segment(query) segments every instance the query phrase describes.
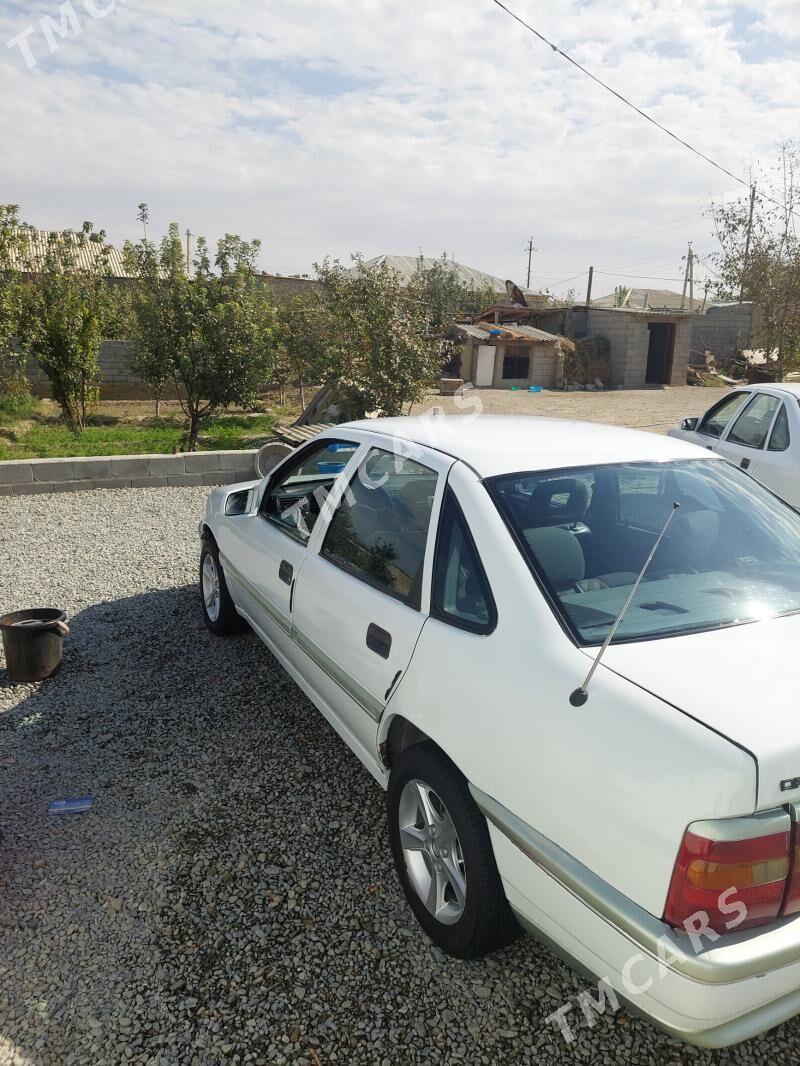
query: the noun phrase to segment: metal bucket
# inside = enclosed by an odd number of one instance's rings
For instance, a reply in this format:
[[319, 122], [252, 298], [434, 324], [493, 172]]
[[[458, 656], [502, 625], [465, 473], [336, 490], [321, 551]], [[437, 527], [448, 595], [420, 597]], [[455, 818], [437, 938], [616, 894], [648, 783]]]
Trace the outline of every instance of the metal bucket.
[[26, 682], [43, 680], [56, 672], [61, 664], [63, 641], [69, 630], [65, 623], [66, 614], [60, 610], [39, 608], [14, 612], [0, 617], [0, 629], [5, 653], [8, 679], [13, 682]]

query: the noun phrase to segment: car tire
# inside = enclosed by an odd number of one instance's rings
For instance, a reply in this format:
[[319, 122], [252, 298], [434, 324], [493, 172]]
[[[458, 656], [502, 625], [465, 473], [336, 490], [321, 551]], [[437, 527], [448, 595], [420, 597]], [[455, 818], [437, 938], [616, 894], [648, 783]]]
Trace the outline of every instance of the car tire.
[[409, 747], [394, 760], [387, 795], [387, 807], [390, 841], [398, 876], [411, 909], [428, 936], [445, 952], [458, 958], [476, 958], [509, 944], [520, 932], [507, 902], [498, 872], [486, 822], [469, 793], [467, 781], [454, 764], [431, 741]]
[[246, 622], [238, 613], [229, 592], [222, 567], [220, 563], [217, 545], [209, 535], [203, 538], [199, 567], [200, 600], [205, 624], [212, 633], [218, 636], [225, 636], [244, 633], [249, 627]]

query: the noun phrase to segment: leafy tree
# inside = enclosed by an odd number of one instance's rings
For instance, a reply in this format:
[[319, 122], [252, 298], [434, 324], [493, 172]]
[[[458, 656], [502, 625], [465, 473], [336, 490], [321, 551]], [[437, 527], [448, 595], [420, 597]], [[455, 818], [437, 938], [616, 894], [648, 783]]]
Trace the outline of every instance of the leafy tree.
[[423, 257], [419, 257], [412, 286], [423, 291], [431, 331], [442, 335], [457, 317], [467, 314], [475, 314], [498, 301], [498, 295], [491, 283], [481, 286], [465, 285], [452, 261], [443, 255], [428, 266]]
[[[90, 405], [96, 398], [99, 349], [109, 333], [109, 325], [113, 317], [113, 293], [107, 279], [109, 247], [103, 231], [95, 231], [91, 222], [85, 222], [79, 232], [66, 231], [49, 234], [45, 253], [26, 262], [27, 279], [24, 286], [20, 332], [23, 349], [36, 358], [51, 382], [54, 397], [72, 431], [78, 436], [84, 427]], [[87, 249], [92, 252], [89, 256], [80, 256]]]
[[125, 263], [138, 280], [133, 298], [137, 372], [158, 393], [171, 379], [188, 422], [187, 448], [196, 451], [200, 426], [220, 409], [232, 404], [251, 404], [268, 375], [272, 345], [273, 313], [265, 286], [254, 276], [261, 243], [244, 241], [238, 236], [227, 234], [219, 242], [213, 269], [205, 240], [198, 240], [192, 277], [188, 275], [178, 224], [173, 224], [159, 246], [146, 239], [125, 245]]
[[26, 227], [20, 220], [18, 206], [0, 204], [0, 406], [8, 407], [29, 394], [25, 372], [25, 356], [16, 343], [20, 322], [22, 290], [18, 268], [20, 251], [24, 248], [23, 238]]
[[324, 377], [329, 354], [328, 334], [329, 322], [323, 300], [317, 291], [295, 295], [277, 311], [276, 345], [272, 376], [279, 384], [283, 393], [288, 380], [294, 380], [300, 389], [302, 409], [305, 409], [305, 385], [319, 383]]
[[721, 299], [743, 298], [758, 305], [754, 342], [766, 351], [769, 366], [780, 380], [800, 362], [800, 242], [796, 230], [800, 152], [793, 142], [784, 144], [776, 167], [759, 181], [751, 212], [750, 198], [712, 206], [712, 214], [721, 248], [714, 258], [719, 281], [716, 295]]
[[431, 334], [425, 292], [417, 282], [405, 287], [399, 275], [385, 261], [368, 268], [360, 255], [354, 258], [355, 269], [352, 273], [340, 263], [327, 261], [317, 268], [321, 282], [325, 309], [328, 355], [325, 368], [326, 379], [335, 383], [337, 400], [345, 417], [362, 416], [367, 411], [378, 409], [388, 416], [401, 415], [404, 406], [420, 399], [440, 371], [441, 359], [439, 338]]

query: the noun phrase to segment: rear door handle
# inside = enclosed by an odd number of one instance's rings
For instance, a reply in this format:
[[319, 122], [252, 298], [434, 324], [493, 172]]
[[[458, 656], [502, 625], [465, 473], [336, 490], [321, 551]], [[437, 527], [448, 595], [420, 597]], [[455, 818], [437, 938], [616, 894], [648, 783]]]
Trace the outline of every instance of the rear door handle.
[[367, 630], [366, 639], [366, 644], [369, 649], [385, 659], [388, 659], [391, 651], [392, 639], [391, 635], [386, 631], [374, 623], [370, 623]]
[[288, 561], [284, 560], [280, 562], [279, 571], [279, 576], [281, 581], [288, 585], [291, 584], [293, 576], [293, 567]]
[[742, 469], [748, 469], [750, 463], [750, 459], [745, 457], [746, 458], [742, 458], [740, 465]]

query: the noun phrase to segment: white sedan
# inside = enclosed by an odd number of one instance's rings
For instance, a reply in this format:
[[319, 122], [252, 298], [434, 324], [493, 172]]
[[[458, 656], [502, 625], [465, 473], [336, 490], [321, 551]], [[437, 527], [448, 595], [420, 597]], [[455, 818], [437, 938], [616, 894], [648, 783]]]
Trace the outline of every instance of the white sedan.
[[727, 394], [699, 418], [684, 418], [678, 428], [669, 431], [668, 435], [700, 445], [716, 452], [742, 468], [794, 507], [800, 509], [800, 384], [776, 383], [741, 387]]
[[393, 859], [410, 907], [432, 940], [454, 956], [476, 957], [508, 942], [522, 925], [565, 953], [672, 1034], [703, 1046], [724, 1046], [768, 1029], [800, 1011], [800, 734], [797, 699], [800, 688], [800, 516], [755, 481], [708, 451], [665, 437], [585, 423], [482, 416], [367, 421], [333, 427], [289, 456], [266, 479], [213, 490], [200, 526], [202, 606], [209, 629], [220, 636], [251, 626], [385, 790]]

